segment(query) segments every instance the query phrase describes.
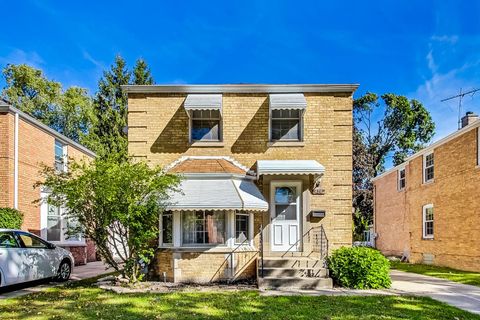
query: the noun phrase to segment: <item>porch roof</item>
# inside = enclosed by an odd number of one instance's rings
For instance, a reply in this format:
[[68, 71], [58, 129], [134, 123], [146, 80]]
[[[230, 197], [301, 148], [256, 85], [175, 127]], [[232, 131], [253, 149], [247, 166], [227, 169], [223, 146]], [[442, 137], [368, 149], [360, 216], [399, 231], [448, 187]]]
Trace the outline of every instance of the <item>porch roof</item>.
[[195, 175], [187, 175], [185, 179], [181, 182], [180, 191], [172, 194], [170, 199], [170, 203], [167, 207], [168, 210], [237, 210], [264, 211], [268, 211], [268, 204], [255, 184], [249, 179], [240, 179], [226, 175], [209, 176]]
[[296, 174], [301, 175], [305, 174], [322, 175], [325, 170], [324, 166], [314, 160], [257, 160], [257, 175], [292, 175]]

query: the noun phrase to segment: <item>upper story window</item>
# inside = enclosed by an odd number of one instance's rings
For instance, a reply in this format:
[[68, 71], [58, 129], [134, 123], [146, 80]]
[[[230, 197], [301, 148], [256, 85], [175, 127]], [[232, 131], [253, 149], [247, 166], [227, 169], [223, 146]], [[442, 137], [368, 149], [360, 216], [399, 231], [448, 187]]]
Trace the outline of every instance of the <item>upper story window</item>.
[[269, 94], [270, 122], [270, 141], [303, 141], [303, 115], [307, 105], [304, 95], [300, 93], [293, 94]]
[[302, 112], [299, 110], [272, 110], [271, 117], [271, 141], [302, 141], [301, 122], [301, 118]]
[[433, 151], [423, 156], [423, 168], [424, 172], [423, 173], [424, 183], [432, 182], [434, 179], [434, 155]]
[[221, 116], [219, 110], [193, 110], [191, 114], [191, 141], [221, 141]]
[[405, 189], [406, 185], [406, 169], [404, 168], [402, 168], [398, 170], [398, 190], [400, 191]]
[[55, 140], [55, 161], [54, 165], [56, 170], [60, 172], [62, 172], [66, 171], [66, 156], [67, 158], [66, 151], [67, 147], [61, 141], [57, 140]]
[[423, 206], [423, 238], [429, 239], [433, 239], [434, 235], [434, 211], [432, 203], [427, 205]]

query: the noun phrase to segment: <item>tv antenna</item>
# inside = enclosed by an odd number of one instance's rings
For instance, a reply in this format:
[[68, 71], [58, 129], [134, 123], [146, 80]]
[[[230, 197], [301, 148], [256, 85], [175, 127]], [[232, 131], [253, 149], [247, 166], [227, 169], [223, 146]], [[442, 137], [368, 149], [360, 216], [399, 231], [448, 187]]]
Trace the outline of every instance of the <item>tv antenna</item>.
[[463, 93], [461, 88], [459, 94], [440, 100], [443, 102], [454, 99], [459, 98], [458, 111], [458, 129], [462, 128], [461, 127], [461, 120], [463, 112], [462, 107], [462, 101], [464, 96], [469, 95], [473, 96], [477, 91], [480, 91], [480, 88], [479, 88], [464, 92]]

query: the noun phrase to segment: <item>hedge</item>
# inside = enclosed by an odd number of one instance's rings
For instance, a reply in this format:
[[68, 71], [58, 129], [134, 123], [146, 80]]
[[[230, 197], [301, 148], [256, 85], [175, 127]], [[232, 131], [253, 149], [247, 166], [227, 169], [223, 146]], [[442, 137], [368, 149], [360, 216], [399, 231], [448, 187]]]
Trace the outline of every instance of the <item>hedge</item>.
[[0, 208], [0, 228], [11, 229], [20, 229], [23, 221], [23, 213], [15, 209], [9, 208]]
[[349, 288], [362, 289], [370, 289], [387, 288], [391, 286], [391, 281], [389, 273], [390, 267], [390, 263], [378, 250], [366, 247], [343, 247], [333, 252], [334, 253], [328, 259], [328, 266], [331, 276], [338, 285]]

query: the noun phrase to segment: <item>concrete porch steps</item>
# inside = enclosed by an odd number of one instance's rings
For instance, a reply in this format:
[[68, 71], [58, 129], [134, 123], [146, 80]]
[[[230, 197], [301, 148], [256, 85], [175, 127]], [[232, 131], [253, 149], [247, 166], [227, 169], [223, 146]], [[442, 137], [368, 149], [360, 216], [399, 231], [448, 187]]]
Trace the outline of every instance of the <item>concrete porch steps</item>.
[[312, 290], [333, 288], [333, 281], [329, 276], [328, 269], [324, 268], [324, 262], [306, 257], [265, 257], [263, 261], [263, 278], [262, 276], [261, 263], [259, 260], [258, 281], [259, 289], [285, 289]]

